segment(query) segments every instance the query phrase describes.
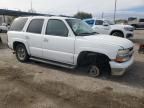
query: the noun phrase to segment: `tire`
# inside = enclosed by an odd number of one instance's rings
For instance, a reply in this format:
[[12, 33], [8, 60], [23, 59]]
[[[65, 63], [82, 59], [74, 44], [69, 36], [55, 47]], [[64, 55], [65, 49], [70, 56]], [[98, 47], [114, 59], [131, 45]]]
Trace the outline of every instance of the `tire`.
[[27, 62], [29, 60], [29, 56], [25, 47], [23, 44], [18, 44], [16, 47], [15, 52], [16, 50], [16, 56], [18, 60], [18, 61], [23, 62]]
[[99, 66], [97, 65], [90, 65], [88, 69], [88, 72], [91, 77], [97, 77], [101, 75], [101, 70]]
[[113, 36], [122, 37], [123, 39], [124, 36], [122, 32], [119, 32], [117, 31], [112, 33]]
[[0, 28], [0, 33], [2, 33], [2, 30]]

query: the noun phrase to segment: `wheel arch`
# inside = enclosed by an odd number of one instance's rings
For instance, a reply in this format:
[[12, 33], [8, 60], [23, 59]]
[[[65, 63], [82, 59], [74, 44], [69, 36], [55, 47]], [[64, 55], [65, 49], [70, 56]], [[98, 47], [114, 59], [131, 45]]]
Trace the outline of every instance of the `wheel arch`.
[[25, 42], [19, 41], [14, 41], [13, 44], [13, 50], [15, 51], [17, 45], [19, 44], [23, 44], [25, 47], [29, 55], [30, 55], [30, 52], [27, 45], [26, 46]]
[[119, 32], [123, 34], [123, 38], [124, 36], [124, 32], [121, 30], [119, 30], [115, 29], [117, 30], [112, 30], [110, 33], [111, 36], [114, 32]]
[[83, 51], [79, 53], [77, 60], [77, 66], [79, 66], [81, 62], [86, 58], [84, 57], [91, 56], [102, 57], [106, 59], [108, 61], [110, 61], [110, 58], [105, 54], [97, 52], [89, 51]]

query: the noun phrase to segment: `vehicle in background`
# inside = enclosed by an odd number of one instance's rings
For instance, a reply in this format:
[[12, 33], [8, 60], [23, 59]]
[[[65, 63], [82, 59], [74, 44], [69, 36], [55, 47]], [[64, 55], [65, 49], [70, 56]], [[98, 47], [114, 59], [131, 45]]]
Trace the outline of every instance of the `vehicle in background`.
[[7, 32], [9, 30], [10, 26], [9, 24], [3, 23], [0, 27], [0, 33], [5, 32]]
[[129, 39], [133, 37], [134, 35], [134, 29], [133, 27], [129, 25], [119, 24], [115, 24], [112, 22], [108, 20], [102, 19], [84, 19], [86, 20], [82, 20], [84, 21], [92, 27], [95, 31], [99, 33], [104, 34], [112, 35], [124, 38], [128, 38]]
[[133, 59], [134, 44], [130, 40], [113, 36], [105, 35], [96, 33], [91, 27], [84, 22], [79, 19], [72, 18], [66, 17], [44, 17], [37, 16], [33, 17], [24, 17], [16, 18], [12, 24], [11, 28], [8, 32], [8, 44], [11, 49], [15, 51], [17, 59], [21, 62], [26, 62], [30, 57], [30, 59], [59, 66], [64, 67], [70, 68], [83, 67], [87, 67], [89, 74], [94, 77], [98, 76], [104, 72], [108, 72], [109, 74], [116, 75], [123, 75], [127, 69], [132, 65], [134, 58]]
[[144, 28], [144, 18], [138, 18], [130, 17], [132, 18], [128, 18], [128, 24], [134, 27], [135, 29], [140, 28]]
[[144, 44], [140, 44], [138, 52], [144, 54]]

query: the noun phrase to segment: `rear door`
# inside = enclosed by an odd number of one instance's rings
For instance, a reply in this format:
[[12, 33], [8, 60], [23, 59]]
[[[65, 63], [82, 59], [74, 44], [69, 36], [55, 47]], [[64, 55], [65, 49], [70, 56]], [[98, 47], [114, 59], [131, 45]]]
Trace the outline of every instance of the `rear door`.
[[74, 56], [74, 44], [75, 38], [73, 36], [69, 36], [69, 32], [68, 27], [67, 27], [65, 22], [63, 20], [55, 19], [49, 19], [47, 23], [46, 29], [44, 37], [43, 48], [43, 52], [44, 58], [55, 61], [69, 64], [73, 64]]
[[101, 20], [96, 20], [95, 25], [93, 27], [95, 31], [99, 33], [103, 33], [103, 21]]
[[32, 19], [30, 22], [28, 27], [26, 31], [25, 37], [28, 43], [31, 56], [38, 57], [42, 58], [43, 54], [42, 56], [42, 47], [43, 35], [41, 34], [43, 26], [44, 20], [45, 19]]
[[103, 23], [104, 25], [104, 21], [102, 20], [96, 20], [94, 28], [95, 31], [96, 29], [96, 32], [103, 34], [108, 34], [109, 32], [109, 26], [104, 26]]

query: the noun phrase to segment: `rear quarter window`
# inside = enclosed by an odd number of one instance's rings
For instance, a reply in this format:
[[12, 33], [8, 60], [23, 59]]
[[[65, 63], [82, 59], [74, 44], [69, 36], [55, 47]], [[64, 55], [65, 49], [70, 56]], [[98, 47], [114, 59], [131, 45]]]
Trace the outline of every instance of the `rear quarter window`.
[[28, 19], [29, 18], [18, 18], [14, 20], [10, 28], [10, 31], [22, 31]]
[[87, 24], [91, 26], [95, 24], [93, 23], [96, 21], [92, 20], [89, 20], [85, 21]]

